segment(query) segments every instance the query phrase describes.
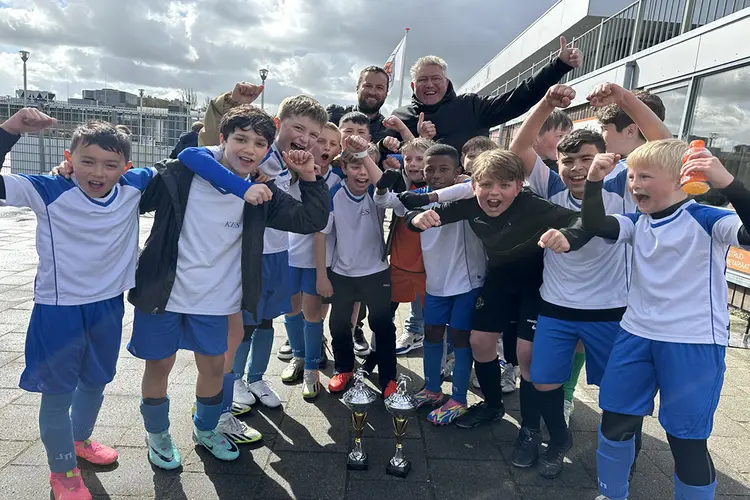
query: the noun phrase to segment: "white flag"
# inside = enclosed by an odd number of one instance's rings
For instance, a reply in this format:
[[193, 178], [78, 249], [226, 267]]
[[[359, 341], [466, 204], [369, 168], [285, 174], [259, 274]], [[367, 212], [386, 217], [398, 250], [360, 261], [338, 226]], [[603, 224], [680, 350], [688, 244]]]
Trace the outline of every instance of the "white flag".
[[406, 36], [404, 36], [393, 51], [384, 65], [384, 69], [388, 74], [391, 82], [397, 81], [401, 81], [403, 77], [401, 73], [402, 70], [404, 53]]

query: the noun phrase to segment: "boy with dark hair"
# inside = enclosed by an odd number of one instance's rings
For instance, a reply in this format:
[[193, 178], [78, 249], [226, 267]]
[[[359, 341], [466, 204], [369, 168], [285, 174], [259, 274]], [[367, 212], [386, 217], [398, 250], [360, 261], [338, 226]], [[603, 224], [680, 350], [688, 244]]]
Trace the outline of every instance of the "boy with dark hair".
[[[539, 302], [539, 289], [542, 279], [542, 261], [543, 251], [537, 244], [540, 235], [549, 228], [564, 228], [562, 232], [581, 233], [580, 229], [567, 227], [577, 220], [579, 214], [544, 200], [522, 186], [525, 178], [522, 160], [512, 152], [496, 149], [481, 154], [475, 161], [471, 184], [475, 194], [474, 198], [441, 204], [425, 212], [410, 212], [406, 218], [407, 223], [417, 231], [460, 221], [467, 221], [484, 246], [488, 256], [487, 278], [476, 302], [470, 338], [476, 374], [486, 401], [470, 407], [467, 412], [455, 421], [459, 427], [470, 428], [501, 419], [505, 412], [501, 387], [501, 370], [497, 354], [497, 342], [500, 334], [510, 328], [511, 322], [518, 322], [518, 352], [523, 376], [520, 395], [522, 426], [513, 455], [520, 454], [527, 442], [528, 429], [538, 430], [541, 418], [530, 379], [529, 370], [531, 349]], [[582, 246], [587, 240], [582, 234], [575, 243]]]
[[[274, 408], [281, 406], [280, 398], [263, 377], [268, 366], [273, 343], [273, 319], [291, 310], [289, 283], [289, 260], [288, 255], [289, 237], [286, 232], [269, 229], [264, 232], [263, 259], [263, 289], [256, 315], [245, 310], [242, 315], [243, 329], [237, 316], [230, 319], [230, 341], [225, 368], [225, 384], [234, 383], [234, 399], [231, 410], [236, 416], [250, 411], [250, 407], [258, 400], [267, 407]], [[273, 121], [276, 131], [275, 139], [260, 166], [260, 172], [284, 192], [289, 192], [293, 180], [292, 174], [285, 164], [282, 155], [283, 151], [308, 150], [315, 144], [327, 119], [325, 109], [314, 99], [303, 95], [284, 98]], [[251, 442], [260, 438], [256, 431], [253, 436], [248, 436], [240, 442]], [[204, 129], [202, 137], [205, 142], [215, 135]], [[233, 428], [238, 428], [239, 421], [226, 416], [227, 421], [234, 423]], [[230, 410], [225, 407], [224, 414]]]
[[[115, 450], [90, 439], [103, 399], [104, 388], [114, 377], [120, 347], [124, 309], [123, 293], [134, 285], [138, 247], [138, 206], [143, 191], [155, 175], [154, 168], [130, 170], [130, 137], [106, 122], [93, 121], [76, 128], [65, 156], [66, 167], [75, 169], [71, 178], [42, 175], [0, 175], [0, 205], [30, 207], [37, 216], [37, 250], [39, 261], [34, 294], [34, 305], [26, 339], [25, 367], [19, 384], [25, 391], [42, 393], [39, 415], [40, 431], [51, 473], [49, 481], [55, 498], [65, 500], [90, 500], [92, 496], [82, 481], [76, 457], [104, 466], [115, 462], [119, 456]], [[2, 158], [17, 139], [16, 133], [41, 129], [54, 123], [52, 119], [23, 110], [2, 125], [1, 136], [8, 135], [7, 147], [0, 152]], [[107, 263], [93, 268], [91, 262]], [[92, 230], [92, 215], [96, 222], [96, 230]]]
[[[589, 359], [586, 365], [589, 384], [600, 384], [625, 308], [627, 296], [627, 272], [625, 248], [618, 248], [600, 238], [594, 238], [576, 252], [564, 255], [545, 250], [543, 280], [540, 291], [541, 299], [533, 346], [531, 377], [536, 393], [539, 409], [550, 433], [550, 443], [540, 462], [540, 474], [550, 479], [561, 474], [564, 455], [572, 445], [572, 436], [569, 432], [565, 415], [565, 395], [563, 386], [571, 377], [577, 343], [582, 342]], [[556, 204], [574, 211], [580, 210], [585, 177], [596, 155], [605, 152], [605, 141], [599, 132], [584, 128], [573, 131], [557, 145], [559, 175], [546, 166], [533, 146], [541, 128], [553, 110], [567, 107], [575, 97], [575, 91], [566, 85], [556, 85], [549, 90], [544, 99], [533, 108], [511, 144], [511, 150], [522, 158], [529, 186], [532, 191]], [[640, 101], [631, 94], [624, 104], [649, 137], [657, 139], [672, 136], [660, 120]], [[605, 196], [608, 213], [623, 213], [624, 175], [606, 182]], [[532, 438], [524, 457], [514, 456], [514, 465], [525, 466], [533, 464], [538, 457], [541, 434], [535, 429], [529, 429]]]
[[563, 110], [555, 109], [550, 114], [544, 122], [534, 142], [533, 148], [547, 166], [557, 173], [558, 165], [557, 144], [573, 130], [573, 123], [570, 117]]
[[[628, 474], [635, 452], [634, 435], [645, 416], [653, 412], [656, 392], [660, 395], [659, 421], [665, 430], [675, 464], [674, 499], [712, 500], [715, 496], [716, 472], [707, 447], [723, 382], [729, 327], [727, 290], [725, 274], [727, 253], [730, 246], [750, 247], [747, 225], [750, 221], [750, 192], [726, 170], [719, 160], [706, 152], [692, 153], [684, 165], [682, 160], [689, 145], [679, 140], [669, 139], [647, 143], [631, 152], [628, 158], [630, 188], [637, 203], [637, 212], [620, 215], [606, 215], [602, 193], [602, 181], [615, 167], [619, 155], [612, 153], [598, 155], [588, 171], [582, 210], [583, 226], [603, 238], [630, 243], [633, 249], [633, 270], [626, 309], [601, 385], [599, 404], [603, 411], [597, 454], [599, 500], [618, 500], [628, 498]], [[680, 189], [681, 176], [702, 173], [710, 183], [728, 197], [737, 212], [697, 204]]]
[[367, 117], [363, 112], [353, 111], [344, 115], [341, 119], [338, 125], [342, 136], [342, 145], [350, 135], [355, 135], [361, 137], [369, 143], [371, 140], [371, 136], [369, 130], [369, 121]]
[[[146, 360], [141, 408], [147, 433], [150, 461], [159, 468], [172, 469], [180, 467], [181, 459], [169, 433], [168, 377], [175, 360], [175, 352], [181, 348], [194, 351], [198, 368], [193, 439], [221, 460], [234, 460], [240, 455], [237, 447], [216, 429], [220, 425], [237, 441], [256, 439], [257, 432], [237, 424], [228, 410], [231, 406], [234, 378], [224, 375], [228, 345], [228, 318], [243, 309], [255, 314], [262, 299], [262, 242], [256, 236], [267, 228], [311, 234], [324, 228], [329, 200], [324, 180], [315, 178], [312, 154], [297, 150], [282, 153], [282, 160], [299, 174], [303, 202], [296, 201], [273, 183], [265, 184], [252, 183], [245, 178], [255, 173], [268, 155], [276, 126], [271, 117], [250, 105], [233, 108], [223, 116], [219, 126], [221, 148], [186, 148], [176, 161], [166, 163], [162, 182], [151, 185], [141, 203], [141, 211], [156, 211], [152, 230], [138, 263], [136, 284], [128, 299], [136, 306], [132, 339], [127, 348], [135, 356]], [[214, 185], [229, 185], [229, 191], [219, 190]], [[193, 176], [186, 166], [206, 179]]]
[[463, 145], [461, 153], [461, 162], [462, 174], [471, 175], [472, 169], [472, 164], [475, 158], [484, 151], [488, 151], [494, 149], [499, 148], [498, 144], [488, 137], [484, 136], [477, 136], [470, 139]]
[[[627, 168], [625, 161], [628, 155], [636, 148], [646, 143], [646, 139], [636, 123], [621, 106], [616, 103], [612, 103], [600, 108], [596, 113], [596, 117], [602, 129], [602, 134], [607, 145], [607, 152], [620, 155], [621, 159], [614, 171], [610, 174], [609, 178], [614, 177], [619, 172]], [[644, 104], [663, 122], [665, 118], [665, 108], [661, 99], [656, 95], [644, 90], [636, 90], [631, 93]], [[609, 86], [615, 87], [614, 83]]]
[[331, 212], [333, 219], [333, 227], [329, 238], [335, 238], [335, 245], [332, 253], [331, 264], [325, 288], [333, 290], [329, 323], [334, 354], [335, 372], [329, 383], [329, 391], [335, 393], [344, 391], [352, 379], [354, 367], [353, 342], [351, 332], [353, 307], [358, 300], [368, 304], [368, 321], [376, 341], [378, 349], [372, 353], [374, 364], [378, 366], [379, 379], [383, 396], [387, 397], [396, 390], [395, 327], [392, 320], [390, 274], [387, 262], [383, 260], [384, 244], [383, 225], [385, 210], [377, 206], [373, 200], [374, 183], [380, 179], [381, 173], [377, 166], [378, 149], [358, 136], [347, 137], [342, 156], [342, 169], [346, 176], [343, 182], [331, 189]]
[[[472, 360], [469, 342], [472, 316], [486, 270], [486, 257], [481, 242], [471, 230], [467, 221], [433, 229], [419, 234], [426, 275], [426, 291], [424, 312], [425, 324], [424, 363], [425, 387], [414, 396], [421, 405], [441, 406], [427, 415], [427, 420], [437, 425], [446, 425], [453, 422], [467, 411], [466, 396], [471, 372]], [[426, 150], [424, 171], [428, 186], [417, 191], [426, 192], [455, 184], [459, 175], [459, 154], [452, 146], [437, 144]], [[448, 328], [454, 359], [452, 396], [446, 402], [441, 390], [441, 365], [446, 326]], [[405, 208], [393, 208], [397, 215], [405, 215]]]

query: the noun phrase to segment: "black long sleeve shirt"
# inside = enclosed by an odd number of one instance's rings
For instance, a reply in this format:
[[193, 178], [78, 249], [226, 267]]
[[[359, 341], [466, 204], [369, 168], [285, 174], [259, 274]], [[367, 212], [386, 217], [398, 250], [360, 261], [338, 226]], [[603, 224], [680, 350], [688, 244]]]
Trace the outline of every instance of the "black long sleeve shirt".
[[[440, 217], [442, 225], [466, 220], [482, 242], [488, 257], [488, 278], [500, 283], [501, 288], [510, 293], [539, 288], [542, 282], [543, 260], [543, 249], [538, 246], [539, 237], [550, 228], [560, 229], [571, 243], [571, 250], [578, 250], [593, 237], [582, 229], [578, 213], [556, 205], [534, 194], [525, 187], [506, 210], [498, 217], [490, 217], [481, 208], [475, 198], [445, 203], [437, 206], [434, 210]], [[411, 211], [405, 216], [405, 221], [410, 229], [420, 231], [412, 225], [413, 218], [421, 211]]]

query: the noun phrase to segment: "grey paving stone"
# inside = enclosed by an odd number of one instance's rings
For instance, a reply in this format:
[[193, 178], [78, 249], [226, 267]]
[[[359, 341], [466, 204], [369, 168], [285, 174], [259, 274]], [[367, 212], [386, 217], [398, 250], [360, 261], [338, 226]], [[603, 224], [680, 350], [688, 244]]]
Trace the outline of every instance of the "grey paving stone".
[[34, 441], [39, 438], [38, 413], [38, 408], [34, 408], [27, 406], [23, 406], [11, 404], [0, 409], [0, 422], [2, 422], [4, 435], [10, 437], [18, 441]]
[[151, 465], [147, 458], [145, 449], [121, 448], [119, 452], [119, 459], [116, 465], [105, 467], [87, 465], [81, 468], [83, 480], [93, 495], [100, 494], [150, 497], [159, 499], [164, 498], [178, 475], [176, 471], [164, 471]]
[[25, 349], [26, 333], [10, 332], [0, 336], [0, 351], [5, 352], [11, 352], [24, 353]]
[[[387, 488], [384, 488], [382, 483], [378, 481], [352, 481], [344, 498], [347, 500], [358, 500], [362, 499], [375, 500], [429, 500], [432, 498], [430, 490], [430, 485], [426, 483], [406, 481], [407, 482], [392, 482], [388, 484]], [[469, 498], [477, 498], [475, 497], [466, 497]]]
[[[437, 427], [425, 421], [421, 423], [427, 454], [429, 458], [502, 461], [503, 457], [500, 451], [499, 442], [494, 437], [491, 427], [481, 427], [469, 430], [460, 429], [455, 426], [445, 426]], [[507, 425], [512, 425], [508, 421]]]
[[30, 447], [34, 445], [30, 442], [26, 441], [20, 441], [4, 440], [0, 442], [0, 469], [1, 469], [21, 455]]
[[[175, 480], [164, 498], [168, 500], [219, 499], [224, 500], [253, 500], [258, 487], [259, 478], [255, 475], [240, 476], [236, 475], [208, 474], [201, 472], [182, 472]], [[126, 499], [131, 500], [132, 496]]]
[[266, 476], [262, 476], [257, 497], [265, 499], [293, 498], [299, 500], [339, 500], [344, 498], [346, 481], [345, 455], [341, 453], [317, 453], [279, 452], [272, 455], [266, 470]]
[[507, 466], [496, 462], [486, 462], [431, 459], [429, 465], [432, 485], [436, 493], [442, 498], [476, 498], [480, 499], [501, 498], [518, 498], [520, 493], [514, 482]]
[[49, 471], [46, 466], [42, 467], [16, 466], [10, 465], [0, 470], [0, 489], [7, 498], [11, 498], [19, 500], [32, 500], [47, 499], [51, 497], [51, 490], [49, 484]]
[[348, 451], [350, 419], [343, 418], [295, 417], [283, 419], [276, 442], [275, 451], [344, 452]]
[[598, 491], [594, 489], [578, 488], [563, 488], [552, 483], [548, 486], [519, 486], [520, 497], [509, 497], [512, 498], [519, 498], [523, 500], [547, 500], [551, 499], [560, 500], [594, 500], [598, 494]]

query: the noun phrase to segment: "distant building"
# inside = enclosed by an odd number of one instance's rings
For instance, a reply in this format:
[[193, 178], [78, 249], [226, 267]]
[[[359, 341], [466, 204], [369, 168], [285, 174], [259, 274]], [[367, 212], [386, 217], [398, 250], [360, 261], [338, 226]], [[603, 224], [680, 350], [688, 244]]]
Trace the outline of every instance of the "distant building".
[[[29, 101], [55, 101], [56, 94], [52, 92], [40, 90], [27, 90], [28, 94], [27, 99]], [[24, 89], [19, 89], [21, 90], [16, 90], [16, 97], [20, 99], [24, 99]]]
[[115, 89], [104, 88], [96, 90], [82, 90], [82, 99], [76, 99], [81, 104], [93, 104], [101, 106], [128, 107], [138, 107], [138, 95]]

